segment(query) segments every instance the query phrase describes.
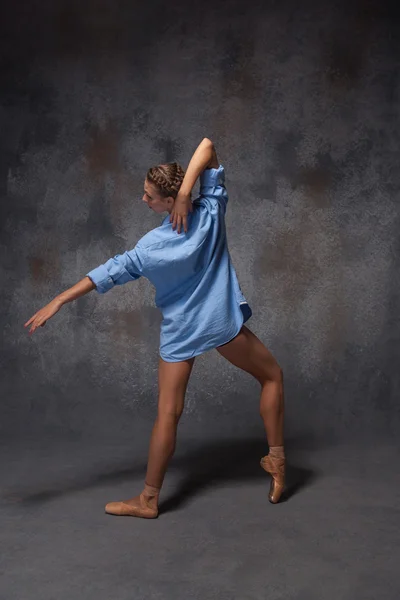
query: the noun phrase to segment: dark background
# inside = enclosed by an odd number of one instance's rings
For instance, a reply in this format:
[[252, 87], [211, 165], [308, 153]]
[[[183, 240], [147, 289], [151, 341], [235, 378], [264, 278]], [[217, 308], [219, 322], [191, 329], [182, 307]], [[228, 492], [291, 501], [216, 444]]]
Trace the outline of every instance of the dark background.
[[[398, 548], [400, 543], [399, 414], [400, 298], [399, 249], [400, 28], [395, 4], [379, 1], [263, 1], [165, 2], [38, 0], [8, 3], [1, 16], [0, 255], [1, 344], [0, 435], [1, 600], [182, 600], [399, 600]], [[100, 295], [94, 292], [68, 305], [31, 337], [23, 325], [37, 310], [108, 258], [133, 247], [139, 238], [162, 221], [141, 202], [145, 171], [156, 163], [177, 160], [185, 167], [202, 138], [211, 137], [225, 168], [230, 202], [226, 218], [229, 246], [242, 288], [254, 312], [248, 324], [274, 354], [285, 372], [286, 396], [287, 491], [278, 506], [267, 503], [269, 480], [258, 461], [268, 451], [259, 411], [259, 384], [212, 352], [197, 358], [178, 435], [178, 446], [162, 490], [159, 520], [112, 518], [103, 511], [107, 502], [129, 498], [142, 490], [151, 427], [156, 413], [160, 315], [154, 305], [152, 286], [144, 279]]]
[[[30, 339], [23, 325], [33, 313], [110, 256], [133, 247], [142, 235], [161, 221], [141, 203], [143, 181], [149, 165], [177, 159], [185, 169], [193, 151], [205, 135], [213, 140], [226, 173], [230, 204], [227, 216], [229, 246], [241, 285], [254, 313], [249, 325], [279, 360], [286, 378], [287, 431], [334, 439], [399, 435], [399, 168], [399, 26], [389, 5], [381, 2], [268, 2], [188, 3], [184, 2], [41, 1], [11, 4], [2, 22], [1, 97], [1, 294], [2, 319], [1, 378], [1, 433], [14, 438], [47, 433], [69, 436], [117, 436], [134, 429], [137, 418], [152, 419], [156, 403], [159, 318], [150, 284], [144, 280], [115, 289], [104, 296], [93, 293], [68, 305]], [[258, 385], [212, 352], [198, 359], [189, 387], [184, 422], [200, 432], [207, 426], [245, 432], [262, 427], [258, 414]]]

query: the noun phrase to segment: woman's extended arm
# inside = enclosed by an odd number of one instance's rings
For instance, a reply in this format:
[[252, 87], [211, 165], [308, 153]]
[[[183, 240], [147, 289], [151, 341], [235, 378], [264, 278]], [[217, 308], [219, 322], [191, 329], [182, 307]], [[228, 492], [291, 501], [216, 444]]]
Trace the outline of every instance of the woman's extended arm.
[[89, 277], [86, 276], [76, 284], [55, 297], [52, 301], [36, 313], [25, 323], [25, 327], [31, 325], [29, 332], [31, 334], [40, 326], [44, 326], [47, 320], [57, 313], [63, 305], [77, 298], [86, 294], [95, 288], [95, 285]]
[[209, 138], [204, 138], [197, 148], [192, 157], [187, 168], [184, 178], [177, 196], [171, 213], [170, 220], [173, 224], [173, 230], [177, 225], [179, 234], [183, 223], [185, 233], [187, 231], [187, 213], [192, 210], [191, 198], [190, 197], [192, 190], [198, 178], [205, 168], [210, 167], [218, 168], [218, 161], [213, 143]]

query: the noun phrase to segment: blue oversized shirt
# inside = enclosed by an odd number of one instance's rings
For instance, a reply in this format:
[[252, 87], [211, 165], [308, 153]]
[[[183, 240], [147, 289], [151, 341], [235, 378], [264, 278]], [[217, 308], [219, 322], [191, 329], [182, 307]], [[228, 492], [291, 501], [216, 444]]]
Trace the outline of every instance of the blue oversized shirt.
[[143, 236], [132, 250], [116, 256], [87, 273], [99, 293], [105, 293], [114, 286], [124, 284], [144, 276], [156, 287], [155, 301], [163, 316], [160, 334], [160, 357], [167, 362], [175, 362], [188, 359], [228, 342], [238, 334], [244, 322], [251, 316], [252, 312], [240, 288], [235, 270], [231, 261], [226, 238], [225, 215], [228, 198], [225, 182], [225, 168], [220, 164], [218, 168], [205, 169], [200, 176], [200, 194], [193, 202], [193, 211], [188, 216], [188, 232], [179, 234], [172, 227], [167, 216], [160, 225]]

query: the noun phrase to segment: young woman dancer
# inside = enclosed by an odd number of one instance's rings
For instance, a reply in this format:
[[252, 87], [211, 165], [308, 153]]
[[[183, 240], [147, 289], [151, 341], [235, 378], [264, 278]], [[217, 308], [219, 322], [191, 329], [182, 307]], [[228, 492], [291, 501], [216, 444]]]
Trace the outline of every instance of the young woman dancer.
[[[250, 317], [252, 312], [240, 288], [227, 246], [224, 218], [228, 200], [224, 168], [219, 162], [214, 145], [208, 138], [204, 138], [194, 153], [186, 172], [176, 163], [163, 164], [150, 168], [145, 178], [143, 201], [156, 213], [168, 212], [161, 225], [144, 235], [132, 250], [116, 256], [92, 270], [78, 283], [59, 295], [29, 319], [25, 325], [31, 334], [54, 315], [65, 304], [95, 289], [102, 294], [114, 287], [145, 276], [156, 288], [156, 304], [163, 314], [160, 336], [159, 382], [158, 412], [151, 436], [146, 477], [143, 490], [138, 496], [124, 501], [107, 503], [105, 511], [110, 514], [154, 518], [158, 516], [158, 500], [168, 463], [175, 450], [177, 427], [184, 405], [185, 392], [196, 356], [215, 348], [228, 361], [254, 376], [261, 385], [260, 413], [264, 423], [270, 453], [261, 459], [261, 465], [272, 477], [268, 498], [271, 503], [278, 503], [284, 488], [285, 478], [284, 425], [284, 395], [282, 370], [273, 355], [244, 324]], [[191, 203], [192, 189], [200, 175], [200, 195]]]

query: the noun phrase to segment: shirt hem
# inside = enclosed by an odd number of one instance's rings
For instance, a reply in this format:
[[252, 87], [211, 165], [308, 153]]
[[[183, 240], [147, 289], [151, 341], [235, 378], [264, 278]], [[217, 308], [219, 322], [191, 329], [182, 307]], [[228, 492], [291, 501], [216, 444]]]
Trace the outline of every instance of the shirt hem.
[[[201, 350], [197, 352], [191, 353], [189, 357], [177, 359], [168, 358], [160, 352], [160, 357], [166, 362], [182, 362], [190, 359], [210, 351], [219, 347], [227, 344], [235, 338], [240, 332], [244, 324], [248, 320], [247, 318], [245, 322], [245, 317], [243, 311], [241, 311], [242, 319], [239, 327], [234, 335], [230, 337], [227, 341], [217, 345], [218, 346], [213, 346], [205, 350]], [[246, 302], [240, 302], [240, 306], [242, 304], [249, 304]]]

